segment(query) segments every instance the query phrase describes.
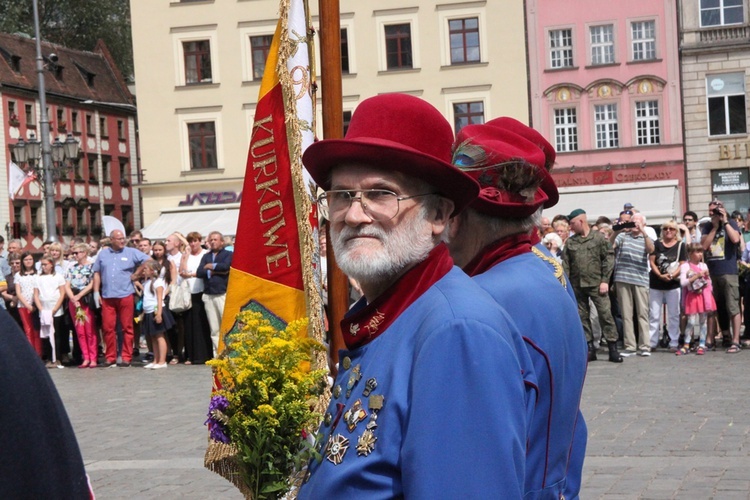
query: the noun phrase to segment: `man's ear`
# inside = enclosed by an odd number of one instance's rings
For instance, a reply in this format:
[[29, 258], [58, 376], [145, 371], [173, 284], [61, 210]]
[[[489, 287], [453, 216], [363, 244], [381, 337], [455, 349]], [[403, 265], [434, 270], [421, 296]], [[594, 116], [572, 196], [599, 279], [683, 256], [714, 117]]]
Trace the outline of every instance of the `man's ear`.
[[448, 226], [448, 236], [450, 241], [454, 241], [461, 229], [463, 223], [464, 217], [464, 213], [455, 216], [450, 219]]
[[433, 234], [438, 235], [442, 234], [446, 229], [450, 216], [454, 209], [454, 202], [444, 197], [439, 197], [435, 209], [435, 213], [431, 222], [433, 226]]

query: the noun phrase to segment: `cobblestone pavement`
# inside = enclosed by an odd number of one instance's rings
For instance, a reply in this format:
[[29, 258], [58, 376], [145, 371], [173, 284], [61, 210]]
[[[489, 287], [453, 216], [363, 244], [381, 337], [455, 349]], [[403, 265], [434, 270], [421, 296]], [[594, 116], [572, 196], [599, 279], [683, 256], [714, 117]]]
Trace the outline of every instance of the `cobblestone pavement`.
[[[750, 351], [732, 355], [720, 351], [679, 357], [667, 352], [656, 352], [649, 358], [629, 357], [619, 366], [602, 360], [590, 364], [582, 404], [589, 430], [589, 440], [581, 498], [586, 499], [712, 499], [750, 498], [750, 400], [746, 384], [750, 370]], [[206, 441], [204, 422], [211, 382], [209, 367], [180, 365], [156, 372], [139, 368], [76, 369], [50, 370], [72, 420], [97, 498], [165, 498], [226, 499], [241, 498], [237, 490], [222, 478], [202, 467]]]
[[750, 372], [750, 350], [733, 355], [718, 349], [702, 355], [677, 356], [664, 350], [653, 353], [651, 357], [628, 357], [620, 365], [599, 361], [589, 364], [582, 406], [589, 430], [589, 437], [581, 498], [632, 499], [750, 499], [750, 408], [747, 383]]

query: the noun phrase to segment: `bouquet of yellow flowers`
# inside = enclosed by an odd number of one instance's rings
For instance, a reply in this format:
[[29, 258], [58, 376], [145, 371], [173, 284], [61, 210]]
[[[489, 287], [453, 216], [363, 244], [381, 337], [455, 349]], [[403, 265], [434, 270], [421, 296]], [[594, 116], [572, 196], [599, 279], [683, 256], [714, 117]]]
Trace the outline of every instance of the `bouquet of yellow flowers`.
[[299, 463], [299, 455], [315, 451], [302, 443], [305, 432], [319, 423], [320, 415], [313, 410], [319, 397], [325, 389], [327, 370], [309, 370], [315, 351], [325, 350], [316, 340], [300, 334], [307, 326], [307, 319], [291, 322], [283, 330], [276, 328], [258, 312], [246, 311], [236, 316], [240, 328], [228, 338], [228, 347], [220, 357], [207, 363], [213, 367], [221, 389], [215, 392], [210, 400], [207, 424], [211, 439], [235, 447], [237, 452], [235, 460], [240, 472], [244, 491], [255, 499], [278, 498], [288, 492], [292, 485], [290, 478], [294, 472], [295, 458]]
[[88, 322], [88, 317], [86, 313], [83, 309], [82, 307], [78, 306], [77, 308], [76, 306], [75, 319], [75, 324], [81, 326], [79, 325], [83, 325]]

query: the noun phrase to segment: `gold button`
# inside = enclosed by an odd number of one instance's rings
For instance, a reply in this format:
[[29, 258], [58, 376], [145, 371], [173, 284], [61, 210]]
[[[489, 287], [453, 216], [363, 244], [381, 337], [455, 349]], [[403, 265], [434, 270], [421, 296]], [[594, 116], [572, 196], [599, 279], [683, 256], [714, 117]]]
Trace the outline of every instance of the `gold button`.
[[345, 370], [348, 370], [351, 366], [351, 361], [350, 357], [346, 356], [347, 357], [344, 357], [342, 361], [342, 365]]

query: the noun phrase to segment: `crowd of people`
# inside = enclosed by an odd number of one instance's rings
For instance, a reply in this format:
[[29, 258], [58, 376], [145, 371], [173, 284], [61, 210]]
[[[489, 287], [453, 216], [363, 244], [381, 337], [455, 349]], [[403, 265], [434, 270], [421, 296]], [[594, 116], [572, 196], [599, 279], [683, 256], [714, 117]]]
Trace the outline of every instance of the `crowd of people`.
[[737, 211], [729, 214], [720, 199], [713, 199], [707, 206], [707, 215], [700, 219], [694, 211], [686, 211], [681, 220], [668, 220], [654, 227], [647, 225], [646, 217], [629, 202], [614, 220], [601, 216], [592, 222], [583, 208], [566, 215], [557, 215], [551, 220], [542, 218], [539, 230], [543, 243], [565, 268], [574, 289], [589, 351], [589, 361], [596, 360], [598, 347], [608, 347], [610, 361], [621, 362], [623, 357], [637, 355], [647, 357], [660, 348], [679, 355], [694, 354], [702, 355], [717, 348], [719, 341], [728, 353], [736, 353], [750, 344], [743, 332], [741, 312], [744, 308], [745, 325], [750, 324], [750, 280], [745, 279], [750, 263], [750, 223]]
[[224, 248], [232, 245], [232, 239], [212, 231], [205, 239], [197, 232], [171, 234], [163, 241], [152, 241], [136, 230], [128, 236], [116, 229], [107, 237], [88, 243], [76, 239], [65, 245], [55, 242], [45, 242], [39, 255], [22, 250], [21, 240], [9, 240], [6, 250], [4, 241], [0, 236], [0, 271], [5, 278], [0, 283], [0, 308], [5, 308], [21, 327], [34, 350], [50, 369], [76, 366], [80, 368], [143, 366], [148, 369], [164, 369], [170, 364], [202, 364], [216, 355], [224, 299], [233, 252]]

